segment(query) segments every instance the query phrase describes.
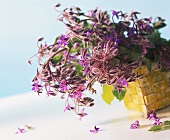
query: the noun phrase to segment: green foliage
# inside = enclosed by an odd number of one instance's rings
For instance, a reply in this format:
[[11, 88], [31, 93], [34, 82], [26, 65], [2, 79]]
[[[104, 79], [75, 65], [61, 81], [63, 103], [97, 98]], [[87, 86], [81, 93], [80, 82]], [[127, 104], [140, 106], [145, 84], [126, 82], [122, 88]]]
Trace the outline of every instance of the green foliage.
[[114, 58], [113, 61], [113, 65], [116, 65], [120, 63], [120, 60], [118, 58]]
[[92, 29], [92, 25], [90, 24], [86, 21], [83, 22], [83, 27], [86, 28]]
[[72, 38], [72, 42], [74, 43], [78, 42], [82, 42], [80, 40], [76, 38]]
[[69, 41], [67, 45], [69, 48], [72, 48], [73, 46], [70, 41]]
[[151, 131], [156, 132], [170, 129], [170, 121], [166, 120], [168, 121], [163, 121], [165, 122], [161, 125], [152, 126], [148, 131]]
[[52, 64], [56, 64], [61, 61], [63, 56], [62, 55], [58, 55], [54, 57], [51, 59]]
[[162, 126], [160, 125], [156, 125], [158, 126], [153, 126], [147, 131], [158, 131], [162, 130]]
[[146, 68], [147, 67], [150, 72], [151, 70], [151, 68], [152, 62], [150, 61], [151, 60], [145, 57], [143, 57], [142, 61], [145, 66], [146, 64]]
[[82, 21], [80, 19], [75, 17], [75, 21], [76, 23], [80, 23]]
[[84, 68], [84, 67], [79, 65], [78, 63], [76, 66], [77, 75], [76, 73], [77, 76], [82, 76], [82, 71]]
[[80, 48], [73, 49], [75, 48], [71, 48], [70, 53], [76, 53], [79, 49]]
[[119, 94], [118, 90], [113, 90], [112, 92], [115, 98], [116, 97], [119, 101], [123, 100], [126, 92], [126, 90], [127, 89], [123, 88], [119, 91], [121, 92]]
[[168, 121], [164, 121], [164, 125], [169, 125], [170, 127], [170, 121], [166, 120]]
[[114, 99], [114, 95], [112, 94], [113, 86], [111, 85], [104, 84], [103, 87], [102, 91], [103, 89], [103, 93], [101, 94], [102, 98], [107, 104], [111, 104], [112, 100]]
[[162, 22], [163, 23], [159, 22], [156, 22], [153, 24], [155, 29], [159, 29], [165, 27], [166, 25], [166, 24]]

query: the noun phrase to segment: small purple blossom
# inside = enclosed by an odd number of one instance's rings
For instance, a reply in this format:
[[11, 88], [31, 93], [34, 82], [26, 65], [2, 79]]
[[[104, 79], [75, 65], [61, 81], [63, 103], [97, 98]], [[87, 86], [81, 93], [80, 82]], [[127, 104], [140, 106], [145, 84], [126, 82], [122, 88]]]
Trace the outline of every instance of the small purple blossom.
[[37, 79], [35, 82], [34, 80], [34, 84], [31, 86], [33, 86], [32, 89], [35, 93], [36, 92], [42, 89], [44, 87], [41, 85], [37, 83], [39, 83]]
[[127, 34], [128, 37], [134, 35], [135, 29], [133, 26], [132, 28], [130, 28], [129, 32]]
[[67, 83], [66, 80], [62, 80], [60, 85], [61, 91], [67, 91], [68, 89]]
[[81, 65], [79, 66], [87, 66], [88, 64], [88, 62], [84, 59], [87, 59], [82, 56], [81, 55], [78, 63]]
[[124, 87], [128, 87], [128, 83], [125, 79], [119, 78], [117, 81], [117, 86], [116, 86], [118, 89]]
[[68, 103], [68, 106], [67, 104], [64, 110], [64, 112], [71, 109], [71, 107]]
[[87, 116], [88, 114], [84, 111], [85, 109], [84, 107], [81, 111], [81, 113], [77, 114], [80, 116], [79, 120], [81, 121], [83, 117]]
[[61, 45], [65, 45], [64, 46], [68, 44], [69, 37], [65, 35], [61, 35], [58, 40], [57, 43]]
[[85, 89], [85, 87], [81, 85], [80, 84], [77, 88], [75, 93], [70, 95], [71, 98], [75, 98], [78, 99], [79, 97], [79, 100], [82, 96], [82, 93]]
[[[76, 59], [76, 56], [70, 54], [67, 51], [62, 52], [65, 54], [63, 54], [63, 58], [66, 59], [66, 57], [67, 57], [67, 62], [71, 62], [71, 60]], [[69, 55], [67, 56], [67, 55]]]
[[17, 129], [19, 130], [14, 133], [17, 134], [24, 133], [25, 131], [25, 129], [23, 128], [20, 129], [20, 128]]
[[77, 41], [76, 43], [74, 43], [73, 47], [75, 50], [78, 46], [79, 48], [79, 43]]
[[96, 17], [96, 13], [93, 13], [93, 10], [89, 10], [87, 13], [87, 16], [92, 17]]
[[151, 120], [152, 119], [158, 119], [157, 116], [157, 114], [152, 110], [150, 110], [147, 114], [147, 119]]
[[135, 129], [139, 128], [140, 125], [138, 120], [135, 121], [135, 122], [131, 124], [130, 129]]
[[119, 42], [120, 42], [117, 38], [114, 43], [114, 48], [117, 48]]
[[119, 19], [118, 12], [117, 12], [113, 10], [112, 11], [112, 15], [117, 17], [117, 19]]
[[93, 26], [96, 24], [93, 22], [90, 24]]
[[95, 125], [93, 130], [90, 130], [90, 132], [94, 133], [98, 133], [100, 130], [100, 128], [97, 128]]
[[161, 121], [160, 123], [160, 118], [156, 118], [158, 119], [155, 119], [155, 121], [153, 125], [156, 126], [157, 125], [161, 125], [162, 123]]
[[81, 65], [79, 66], [84, 66], [83, 75], [83, 76], [86, 75], [87, 71], [88, 73], [90, 69], [89, 70], [89, 65], [87, 61], [85, 60], [88, 60], [88, 56], [89, 56], [87, 53], [85, 57], [81, 56], [80, 57], [79, 62], [77, 62]]
[[89, 38], [91, 34], [91, 32], [87, 31], [86, 34]]

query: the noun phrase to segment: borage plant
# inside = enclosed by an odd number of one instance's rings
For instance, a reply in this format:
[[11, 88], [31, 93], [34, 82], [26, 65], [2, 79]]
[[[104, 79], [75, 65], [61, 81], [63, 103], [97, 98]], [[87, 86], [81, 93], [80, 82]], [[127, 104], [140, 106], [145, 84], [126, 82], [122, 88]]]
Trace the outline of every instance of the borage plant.
[[[67, 28], [67, 33], [59, 35], [51, 46], [42, 42], [44, 38], [40, 38], [37, 43], [38, 45], [38, 53], [33, 56], [38, 56], [38, 63], [41, 69], [37, 69], [37, 73], [33, 80], [33, 90], [39, 94], [45, 91], [48, 96], [53, 95], [60, 94], [62, 99], [66, 101], [64, 110], [73, 110], [81, 118], [87, 115], [84, 107], [92, 107], [94, 104], [94, 100], [85, 94], [85, 90], [92, 90], [92, 93], [97, 91], [93, 87], [94, 82], [98, 81], [101, 85], [105, 84], [112, 85], [117, 93], [121, 93], [128, 85], [128, 82], [132, 82], [139, 77], [138, 73], [134, 73], [133, 70], [141, 66], [144, 57], [147, 51], [147, 48], [154, 48], [153, 44], [146, 38], [146, 35], [151, 34], [154, 30], [151, 24], [151, 18], [146, 18], [138, 19], [137, 15], [141, 13], [134, 11], [129, 15], [120, 11], [111, 10], [111, 16], [105, 11], [101, 11], [97, 9], [88, 11], [87, 14], [83, 12], [77, 7], [70, 7], [72, 8], [67, 8], [62, 11], [57, 10], [60, 14], [58, 18]], [[57, 4], [54, 8], [58, 8], [61, 4]], [[31, 63], [31, 58], [28, 62]]]

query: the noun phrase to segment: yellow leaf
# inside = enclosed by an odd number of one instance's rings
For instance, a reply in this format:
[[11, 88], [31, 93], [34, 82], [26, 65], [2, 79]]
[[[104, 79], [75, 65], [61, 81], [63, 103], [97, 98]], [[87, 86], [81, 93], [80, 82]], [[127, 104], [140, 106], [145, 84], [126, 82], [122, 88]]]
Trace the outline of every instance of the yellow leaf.
[[112, 92], [113, 90], [113, 86], [111, 85], [104, 84], [103, 87], [103, 93], [101, 94], [102, 98], [107, 104], [111, 104], [111, 102], [114, 98], [114, 96]]

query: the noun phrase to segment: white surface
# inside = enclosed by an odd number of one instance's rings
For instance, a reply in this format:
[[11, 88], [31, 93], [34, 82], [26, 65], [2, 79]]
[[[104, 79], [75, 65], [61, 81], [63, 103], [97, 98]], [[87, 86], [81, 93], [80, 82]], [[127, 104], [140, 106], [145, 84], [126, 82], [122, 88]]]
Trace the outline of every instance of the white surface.
[[[19, 95], [2, 99], [0, 99], [0, 140], [123, 140], [127, 139], [132, 140], [169, 140], [170, 136], [170, 130], [163, 131], [154, 133], [147, 130], [151, 127], [152, 121], [147, 120], [143, 117], [141, 113], [129, 110], [124, 107], [123, 102], [119, 102], [115, 99], [112, 103], [112, 105], [108, 105], [103, 102], [99, 94], [94, 96], [96, 105], [92, 108], [86, 109], [88, 115], [81, 120], [83, 121], [79, 121], [77, 116], [72, 112], [63, 112], [64, 108], [64, 101], [59, 99], [55, 97], [51, 97], [47, 98], [43, 96], [39, 96], [34, 93], [26, 93], [28, 94]], [[161, 117], [163, 122], [165, 120], [170, 120], [170, 106], [158, 112], [158, 117]], [[25, 124], [33, 126], [36, 129], [25, 132], [21, 134], [16, 135], [15, 133], [18, 127], [22, 128]], [[136, 119], [140, 121], [141, 126], [140, 129], [133, 130], [129, 129], [131, 123], [133, 123]], [[96, 134], [89, 133], [89, 130], [94, 128], [94, 124], [95, 125], [103, 130]]]

